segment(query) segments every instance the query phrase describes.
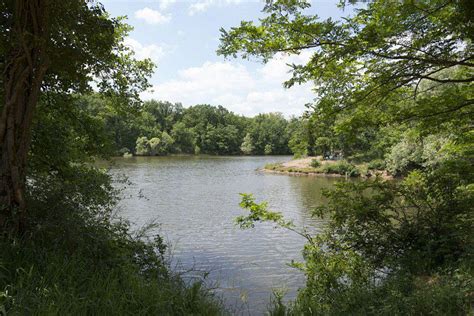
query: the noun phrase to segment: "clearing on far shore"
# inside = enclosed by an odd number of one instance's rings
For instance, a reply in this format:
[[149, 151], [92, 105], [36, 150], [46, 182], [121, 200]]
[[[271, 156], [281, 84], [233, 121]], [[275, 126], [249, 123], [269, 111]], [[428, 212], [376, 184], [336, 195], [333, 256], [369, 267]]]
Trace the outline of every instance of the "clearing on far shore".
[[294, 159], [288, 162], [267, 164], [262, 170], [266, 172], [281, 173], [292, 175], [309, 175], [324, 176], [347, 177], [365, 177], [380, 176], [387, 179], [394, 178], [385, 170], [381, 170], [369, 168], [369, 167], [366, 163], [356, 164], [343, 160], [324, 160], [322, 156], [311, 156], [302, 158]]

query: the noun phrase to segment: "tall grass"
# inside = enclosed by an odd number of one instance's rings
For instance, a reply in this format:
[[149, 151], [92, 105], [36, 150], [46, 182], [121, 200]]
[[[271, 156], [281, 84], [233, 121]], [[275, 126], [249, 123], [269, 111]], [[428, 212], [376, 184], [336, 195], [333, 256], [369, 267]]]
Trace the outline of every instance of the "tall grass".
[[472, 296], [473, 291], [472, 268], [465, 267], [452, 272], [445, 271], [428, 278], [417, 278], [410, 275], [399, 275], [385, 280], [380, 285], [368, 284], [364, 287], [349, 287], [342, 291], [334, 291], [331, 295], [329, 304], [311, 294], [311, 288], [305, 288], [301, 290], [297, 299], [293, 302], [285, 306], [279, 300], [275, 299], [270, 314], [275, 316], [294, 315], [383, 315], [391, 316], [396, 315], [474, 315], [474, 308]]
[[165, 258], [166, 247], [158, 236], [145, 240], [131, 234], [126, 223], [119, 221], [85, 218], [66, 212], [54, 211], [55, 216], [37, 217], [42, 214], [34, 214], [29, 234], [20, 238], [4, 236], [0, 238], [0, 310], [10, 315], [220, 315], [225, 313], [221, 303], [199, 283], [188, 285], [177, 275], [170, 270]]

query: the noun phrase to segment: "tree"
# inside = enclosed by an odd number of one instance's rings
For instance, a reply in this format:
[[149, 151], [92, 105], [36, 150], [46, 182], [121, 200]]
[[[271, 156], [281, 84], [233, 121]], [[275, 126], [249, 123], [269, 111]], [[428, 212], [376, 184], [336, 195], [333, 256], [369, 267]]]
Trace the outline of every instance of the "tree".
[[[308, 240], [303, 252], [305, 263], [294, 265], [306, 272], [307, 284], [300, 292], [290, 314], [371, 314], [378, 310], [383, 314], [469, 314], [473, 301], [464, 294], [472, 292], [472, 276], [474, 240], [472, 236], [474, 190], [472, 114], [474, 97], [474, 8], [469, 0], [398, 1], [382, 0], [372, 1], [340, 21], [329, 19], [322, 21], [315, 15], [307, 15], [309, 3], [303, 1], [278, 0], [268, 1], [263, 11], [265, 16], [257, 23], [244, 21], [237, 27], [222, 31], [221, 44], [218, 52], [226, 56], [260, 57], [265, 62], [278, 53], [298, 54], [307, 49], [313, 55], [305, 65], [292, 65], [292, 78], [286, 82], [286, 86], [304, 82], [314, 82], [318, 96], [311, 113], [315, 149], [338, 149], [349, 155], [366, 151], [379, 157], [388, 154], [389, 167], [407, 176], [401, 181], [384, 181], [378, 178], [374, 181], [342, 182], [332, 191], [326, 193], [329, 203], [317, 209], [314, 215], [329, 219], [324, 233], [313, 236], [304, 231], [300, 234]], [[242, 223], [269, 220], [288, 228], [280, 214], [265, 212], [266, 205], [256, 205], [253, 200], [244, 196], [243, 205], [251, 214], [238, 220]]]
[[249, 155], [253, 153], [254, 147], [252, 141], [251, 135], [248, 133], [247, 133], [243, 140], [243, 141], [240, 147], [241, 151], [246, 155]]
[[100, 3], [81, 1], [37, 0], [1, 1], [0, 51], [2, 55], [0, 60], [1, 80], [1, 94], [5, 102], [1, 106], [0, 125], [0, 150], [1, 154], [0, 169], [1, 176], [0, 187], [0, 226], [6, 224], [7, 218], [11, 218], [17, 209], [19, 215], [16, 221], [21, 230], [24, 225], [26, 214], [25, 188], [26, 178], [26, 165], [31, 139], [31, 132], [35, 109], [39, 99], [46, 95], [90, 91], [93, 78], [97, 80], [99, 90], [110, 95], [116, 95], [118, 100], [130, 100], [132, 104], [137, 104], [139, 92], [148, 86], [146, 77], [153, 67], [149, 59], [142, 62], [134, 61], [132, 53], [123, 46], [122, 40], [130, 28], [123, 24], [120, 19], [110, 18]]
[[[228, 31], [221, 29], [222, 37], [218, 53], [228, 56], [236, 56], [239, 52], [245, 59], [253, 55], [262, 57], [265, 62], [278, 52], [297, 53], [303, 50], [313, 49], [313, 58], [305, 65], [293, 65], [293, 78], [287, 82], [287, 86], [312, 79], [323, 86], [319, 90], [323, 100], [334, 103], [334, 96], [347, 93], [342, 106], [348, 106], [352, 103], [366, 100], [368, 96], [385, 99], [399, 89], [426, 80], [442, 84], [457, 83], [462, 84], [474, 81], [471, 71], [466, 71], [461, 77], [446, 75], [440, 78], [436, 77], [441, 71], [455, 67], [474, 67], [472, 62], [473, 16], [473, 9], [468, 0], [456, 1], [437, 0], [418, 3], [409, 2], [375, 1], [344, 22], [336, 22], [331, 19], [320, 21], [316, 16], [304, 14], [304, 10], [310, 6], [308, 2], [302, 1], [269, 1], [263, 11], [268, 15], [261, 20], [259, 25], [246, 21]], [[459, 100], [458, 106], [468, 107], [472, 100]]]
[[177, 151], [183, 153], [193, 153], [194, 151], [195, 142], [194, 137], [195, 137], [194, 132], [190, 129], [186, 128], [185, 124], [182, 122], [176, 122], [173, 126], [171, 133], [171, 137], [175, 140], [174, 144]]
[[265, 144], [264, 150], [264, 154], [266, 155], [270, 155], [272, 152], [272, 146], [271, 144], [267, 144], [266, 146]]
[[241, 142], [237, 128], [233, 125], [218, 125], [215, 127], [211, 125], [208, 125], [202, 144], [202, 151], [207, 153], [216, 154], [235, 154], [240, 152], [239, 146]]
[[148, 155], [154, 156], [158, 154], [161, 150], [160, 146], [161, 142], [161, 141], [158, 137], [154, 137], [148, 141], [148, 145], [149, 149]]
[[265, 146], [270, 145], [274, 154], [285, 154], [289, 153], [288, 142], [288, 137], [286, 130], [288, 123], [281, 113], [268, 113], [264, 114], [260, 114], [253, 118], [252, 123], [248, 131], [250, 134], [253, 141], [254, 151], [257, 154], [265, 154]]
[[181, 103], [176, 103], [174, 104], [169, 102], [163, 101], [150, 100], [145, 102], [144, 101], [143, 110], [151, 115], [155, 121], [155, 123], [161, 131], [171, 132], [173, 124], [181, 120], [184, 110], [184, 109]]
[[304, 157], [308, 155], [315, 155], [314, 136], [315, 131], [312, 124], [312, 119], [305, 116], [300, 118], [292, 118], [288, 126], [288, 136], [289, 134], [288, 146], [291, 152], [297, 157]]
[[165, 130], [161, 135], [161, 139], [159, 148], [158, 153], [164, 155], [165, 155], [171, 152], [174, 141], [174, 140]]
[[386, 168], [391, 174], [398, 175], [406, 175], [412, 170], [419, 169], [432, 168], [441, 163], [447, 159], [453, 159], [449, 155], [449, 146], [453, 145], [449, 134], [442, 135], [444, 134], [429, 135], [423, 138], [417, 131], [409, 130], [403, 134], [399, 142], [392, 146], [390, 151], [386, 155]]
[[136, 143], [135, 153], [140, 156], [145, 156], [150, 155], [151, 152], [150, 143], [147, 137], [143, 136], [145, 137], [141, 137], [137, 138]]
[[[282, 0], [268, 2], [263, 11], [267, 15], [257, 23], [246, 21], [228, 31], [222, 29], [221, 44], [217, 53], [227, 56], [261, 57], [264, 62], [276, 55], [284, 53], [297, 54], [304, 50], [310, 50], [313, 54], [308, 63], [303, 65], [292, 65], [292, 77], [284, 84], [288, 87], [301, 82], [313, 81], [319, 97], [312, 107], [319, 120], [328, 121], [338, 116], [334, 123], [334, 131], [350, 140], [369, 126], [378, 127], [382, 124], [420, 120], [429, 121], [434, 127], [455, 116], [465, 123], [474, 103], [472, 94], [474, 78], [473, 29], [472, 7], [467, 0], [454, 1], [436, 0], [417, 3], [413, 2], [374, 1], [344, 21], [319, 20], [317, 16], [304, 14], [309, 4], [303, 1], [287, 1]], [[435, 88], [441, 93], [429, 93]]]
[[240, 152], [239, 147], [243, 138], [247, 119], [237, 115], [221, 106], [216, 107], [208, 105], [196, 105], [185, 110], [182, 121], [187, 128], [191, 128], [195, 135], [195, 143], [201, 152], [211, 154], [236, 154]]

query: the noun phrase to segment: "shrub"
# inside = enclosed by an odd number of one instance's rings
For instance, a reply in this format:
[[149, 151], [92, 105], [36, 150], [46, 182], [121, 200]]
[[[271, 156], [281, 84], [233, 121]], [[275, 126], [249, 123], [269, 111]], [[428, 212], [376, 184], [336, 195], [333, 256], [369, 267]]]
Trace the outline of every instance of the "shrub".
[[241, 228], [251, 228], [255, 222], [266, 221], [292, 230], [308, 240], [303, 251], [304, 262], [291, 264], [305, 272], [306, 286], [299, 291], [296, 301], [286, 306], [275, 296], [271, 315], [471, 315], [474, 301], [474, 269], [472, 254], [474, 242], [472, 234], [472, 185], [465, 182], [466, 178], [472, 180], [472, 168], [469, 158], [444, 163], [440, 169], [429, 171], [413, 171], [402, 181], [386, 181], [377, 178], [373, 181], [339, 181], [332, 190], [323, 192], [328, 200], [326, 204], [316, 208], [312, 215], [325, 219], [328, 223], [323, 230], [315, 235], [308, 235], [306, 230], [299, 230], [291, 221], [287, 221], [280, 213], [269, 211], [266, 202], [257, 204], [251, 195], [243, 195], [241, 206], [249, 211], [248, 215], [238, 217], [237, 222]]
[[351, 164], [346, 161], [340, 161], [333, 163], [324, 165], [323, 168], [323, 173], [334, 174], [347, 175], [351, 177], [356, 177], [360, 175], [360, 171], [357, 168], [357, 167], [352, 164]]
[[293, 304], [286, 307], [286, 314], [277, 314], [284, 306], [274, 299], [273, 304], [273, 315], [470, 315], [470, 305], [472, 301], [468, 294], [473, 290], [472, 282], [468, 280], [472, 277], [472, 272], [460, 271], [455, 273], [444, 272], [422, 280], [405, 275], [390, 276], [382, 284], [378, 285], [369, 282], [355, 286], [347, 285], [333, 290], [333, 294], [321, 293], [324, 298], [314, 299], [314, 289], [303, 289], [298, 298]]
[[247, 133], [243, 140], [242, 144], [241, 144], [240, 149], [244, 155], [251, 155], [255, 148], [250, 134], [248, 133]]
[[447, 150], [452, 143], [448, 137], [441, 135], [430, 135], [426, 137], [422, 137], [416, 134], [406, 133], [403, 137], [400, 142], [394, 145], [386, 157], [386, 167], [389, 172], [395, 175], [406, 175], [411, 171], [417, 169], [433, 168], [440, 164], [446, 160], [451, 159]]
[[384, 160], [380, 159], [376, 159], [371, 161], [370, 161], [367, 166], [369, 170], [382, 170], [386, 168], [386, 165]]
[[317, 159], [312, 159], [310, 165], [311, 167], [316, 168], [320, 167], [321, 166], [321, 162]]
[[0, 314], [17, 315], [206, 315], [220, 315], [224, 312], [219, 302], [199, 282], [188, 286], [178, 275], [171, 271], [165, 254], [166, 246], [160, 236], [149, 237], [144, 229], [132, 233], [127, 223], [112, 216], [117, 196], [110, 183], [110, 177], [101, 171], [83, 166], [70, 166], [70, 176], [66, 182], [49, 175], [40, 178], [34, 174], [29, 201], [28, 234], [21, 237], [0, 235]]
[[159, 150], [158, 149], [158, 154], [165, 155], [171, 152], [172, 151], [172, 147], [174, 143], [174, 139], [165, 131], [164, 131], [161, 136]]
[[122, 148], [118, 151], [118, 153], [121, 157], [122, 156], [131, 152], [130, 151], [128, 148], [124, 147]]

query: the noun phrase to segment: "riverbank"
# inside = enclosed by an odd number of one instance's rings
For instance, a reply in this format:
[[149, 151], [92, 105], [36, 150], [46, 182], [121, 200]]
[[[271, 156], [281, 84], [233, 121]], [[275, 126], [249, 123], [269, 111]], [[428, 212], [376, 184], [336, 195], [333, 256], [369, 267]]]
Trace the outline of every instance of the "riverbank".
[[148, 238], [145, 230], [132, 231], [126, 221], [87, 213], [82, 213], [61, 204], [61, 208], [49, 207], [45, 209], [35, 206], [30, 209], [29, 233], [22, 236], [4, 235], [0, 237], [0, 315], [177, 315], [223, 315], [227, 313], [220, 299], [207, 289], [203, 282], [188, 283], [171, 268], [167, 253], [167, 246], [161, 237], [155, 234]]
[[305, 239], [289, 230], [274, 229], [273, 225], [261, 224], [254, 230], [236, 230], [235, 217], [242, 214], [238, 209], [238, 193], [251, 193], [268, 201], [279, 209], [285, 217], [294, 218], [299, 227], [305, 226], [312, 231], [321, 230], [323, 223], [312, 218], [308, 205], [321, 205], [323, 202], [319, 193], [322, 189], [332, 189], [335, 178], [310, 178], [267, 175], [254, 171], [271, 162], [285, 162], [291, 160], [291, 156], [171, 156], [167, 157], [135, 157], [131, 159], [115, 159], [108, 172], [115, 178], [123, 175], [133, 184], [122, 193], [126, 198], [120, 202], [121, 215], [139, 227], [156, 219], [161, 225], [158, 231], [169, 241], [173, 252], [172, 266], [178, 265], [179, 272], [194, 269], [207, 272], [205, 282], [216, 290], [212, 291], [224, 300], [226, 308], [235, 314], [256, 315], [265, 315], [271, 302], [271, 295], [276, 286], [286, 289], [285, 302], [296, 299], [298, 289], [304, 287], [306, 279], [302, 272], [289, 266], [291, 260], [303, 261], [301, 251], [305, 244]]
[[374, 169], [368, 163], [355, 164], [342, 160], [324, 160], [322, 156], [313, 156], [296, 159], [281, 163], [274, 163], [265, 165], [261, 170], [262, 172], [274, 173], [298, 176], [313, 176], [336, 177], [357, 177], [368, 178], [378, 176], [387, 179], [394, 179], [386, 170]]

